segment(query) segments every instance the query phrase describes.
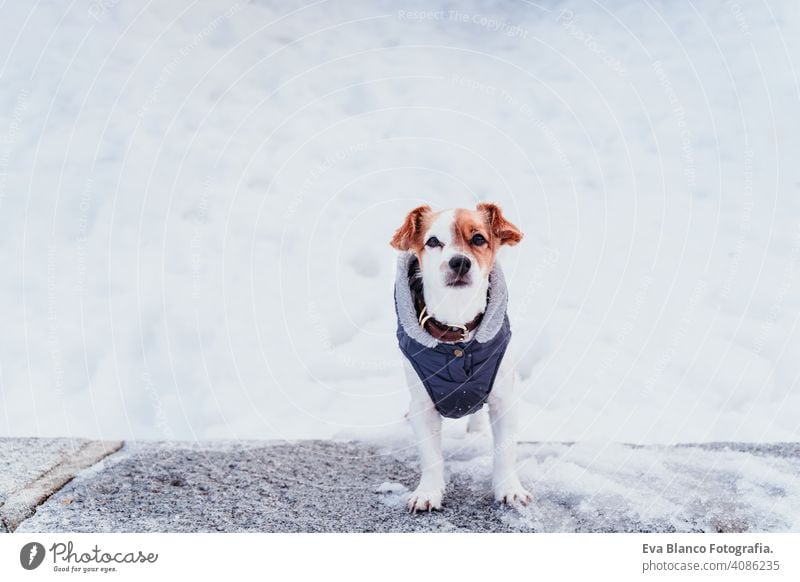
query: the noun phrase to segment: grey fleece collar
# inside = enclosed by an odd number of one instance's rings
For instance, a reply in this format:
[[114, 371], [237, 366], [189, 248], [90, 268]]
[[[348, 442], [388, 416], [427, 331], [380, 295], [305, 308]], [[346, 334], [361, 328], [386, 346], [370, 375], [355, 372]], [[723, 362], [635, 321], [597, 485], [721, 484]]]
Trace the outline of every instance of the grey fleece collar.
[[[398, 258], [395, 285], [395, 297], [399, 321], [406, 334], [419, 343], [430, 348], [436, 347], [440, 343], [418, 324], [417, 316], [408, 281], [408, 271], [410, 263], [414, 256], [413, 252], [402, 252]], [[480, 343], [486, 343], [493, 339], [501, 329], [507, 311], [508, 293], [502, 270], [496, 260], [495, 264], [489, 276], [489, 297], [484, 317], [475, 332], [474, 340]]]

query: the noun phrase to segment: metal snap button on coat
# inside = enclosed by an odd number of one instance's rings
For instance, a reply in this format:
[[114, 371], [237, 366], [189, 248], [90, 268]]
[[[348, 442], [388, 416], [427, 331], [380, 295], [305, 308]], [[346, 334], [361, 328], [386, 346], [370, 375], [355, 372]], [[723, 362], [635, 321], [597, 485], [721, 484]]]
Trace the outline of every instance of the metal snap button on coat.
[[454, 352], [453, 352], [455, 356], [459, 358], [463, 356], [464, 354], [464, 352], [460, 349], [455, 349]]

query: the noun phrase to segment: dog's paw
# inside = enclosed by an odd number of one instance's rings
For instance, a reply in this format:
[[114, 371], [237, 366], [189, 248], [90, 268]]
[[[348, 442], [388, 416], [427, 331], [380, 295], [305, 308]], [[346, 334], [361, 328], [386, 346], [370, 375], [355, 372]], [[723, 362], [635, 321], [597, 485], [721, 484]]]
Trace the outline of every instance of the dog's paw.
[[516, 480], [503, 482], [502, 484], [495, 486], [494, 490], [495, 500], [500, 503], [506, 504], [513, 507], [527, 506], [533, 499], [531, 493], [526, 490], [519, 481], [515, 479]]
[[426, 490], [418, 489], [409, 495], [407, 502], [407, 506], [410, 513], [415, 513], [421, 511], [425, 511], [442, 510], [443, 491], [440, 489]]

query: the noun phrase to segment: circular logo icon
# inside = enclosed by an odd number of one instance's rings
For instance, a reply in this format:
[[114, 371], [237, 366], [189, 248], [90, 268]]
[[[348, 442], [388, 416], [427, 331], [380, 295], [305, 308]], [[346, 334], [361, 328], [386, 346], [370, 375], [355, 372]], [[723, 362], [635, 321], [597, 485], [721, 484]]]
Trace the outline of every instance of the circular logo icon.
[[37, 542], [31, 542], [24, 545], [20, 552], [20, 562], [23, 568], [27, 570], [33, 570], [40, 566], [45, 557], [45, 549], [43, 545]]

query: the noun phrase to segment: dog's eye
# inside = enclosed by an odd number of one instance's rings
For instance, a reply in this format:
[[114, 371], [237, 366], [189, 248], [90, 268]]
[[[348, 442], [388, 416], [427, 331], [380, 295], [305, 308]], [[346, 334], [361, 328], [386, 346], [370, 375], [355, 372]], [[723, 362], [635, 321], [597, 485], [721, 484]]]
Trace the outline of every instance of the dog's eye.
[[439, 239], [434, 236], [432, 237], [431, 237], [427, 240], [426, 245], [430, 248], [434, 248], [442, 246], [441, 241], [440, 243]]
[[476, 246], [482, 246], [487, 243], [486, 239], [481, 235], [479, 234], [475, 234], [472, 238], [470, 243]]

